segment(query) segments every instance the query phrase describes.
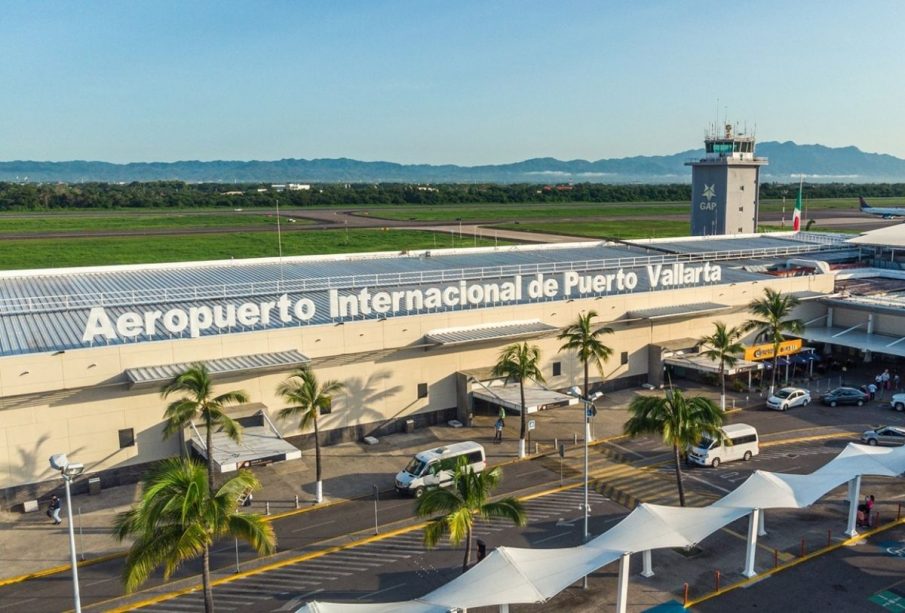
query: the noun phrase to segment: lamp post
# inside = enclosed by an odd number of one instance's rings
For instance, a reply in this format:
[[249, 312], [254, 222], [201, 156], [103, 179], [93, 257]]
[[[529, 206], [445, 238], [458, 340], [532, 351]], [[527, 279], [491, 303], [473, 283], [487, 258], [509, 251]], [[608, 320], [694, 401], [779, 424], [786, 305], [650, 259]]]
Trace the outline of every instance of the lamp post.
[[[590, 398], [583, 398], [585, 410], [584, 459], [584, 521], [583, 544], [589, 540], [589, 445], [589, 441], [591, 432], [590, 423], [591, 417], [596, 414], [596, 408], [593, 401], [601, 397], [602, 393], [598, 391], [590, 396]], [[588, 584], [588, 579], [586, 574], [583, 579], [583, 588], [587, 590]]]
[[51, 467], [55, 470], [59, 470], [65, 484], [67, 517], [72, 571], [74, 605], [76, 613], [81, 613], [76, 552], [71, 504], [70, 482], [84, 471], [84, 465], [77, 463], [69, 463], [67, 456], [63, 454], [54, 454], [49, 461]]

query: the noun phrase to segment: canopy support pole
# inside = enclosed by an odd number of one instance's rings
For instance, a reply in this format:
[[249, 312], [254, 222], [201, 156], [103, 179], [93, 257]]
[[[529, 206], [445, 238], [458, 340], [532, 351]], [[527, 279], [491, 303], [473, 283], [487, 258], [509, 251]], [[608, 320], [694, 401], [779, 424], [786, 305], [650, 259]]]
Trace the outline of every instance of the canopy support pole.
[[630, 553], [626, 552], [622, 556], [619, 563], [619, 569], [617, 589], [616, 600], [616, 613], [626, 613], [627, 609], [627, 597], [629, 573], [629, 569]]
[[749, 516], [749, 520], [745, 567], [743, 573], [744, 577], [751, 578], [757, 574], [754, 568], [755, 562], [755, 557], [757, 545], [758, 528], [760, 521], [760, 509], [754, 507]]
[[761, 508], [758, 517], [758, 536], [766, 536], [767, 532], [765, 528], [765, 510]]
[[860, 496], [860, 490], [861, 474], [848, 481], [849, 505], [848, 522], [845, 534], [850, 537], [855, 537], [858, 533], [856, 529], [857, 509]]
[[642, 577], [648, 578], [654, 576], [654, 573], [652, 569], [652, 553], [650, 549], [648, 549], [643, 551], [643, 569], [641, 573]]

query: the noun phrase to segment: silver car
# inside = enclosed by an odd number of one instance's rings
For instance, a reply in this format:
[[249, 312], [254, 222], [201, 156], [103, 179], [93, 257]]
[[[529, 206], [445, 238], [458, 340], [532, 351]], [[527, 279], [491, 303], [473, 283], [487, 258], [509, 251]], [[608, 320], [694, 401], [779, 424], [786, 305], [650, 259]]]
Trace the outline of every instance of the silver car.
[[811, 395], [809, 391], [801, 388], [787, 387], [777, 391], [767, 399], [766, 404], [767, 408], [775, 410], [784, 411], [795, 407], [808, 405], [811, 401]]
[[869, 445], [874, 446], [879, 444], [886, 445], [901, 445], [905, 444], [905, 428], [893, 426], [882, 426], [873, 430], [865, 431], [861, 436], [861, 440]]

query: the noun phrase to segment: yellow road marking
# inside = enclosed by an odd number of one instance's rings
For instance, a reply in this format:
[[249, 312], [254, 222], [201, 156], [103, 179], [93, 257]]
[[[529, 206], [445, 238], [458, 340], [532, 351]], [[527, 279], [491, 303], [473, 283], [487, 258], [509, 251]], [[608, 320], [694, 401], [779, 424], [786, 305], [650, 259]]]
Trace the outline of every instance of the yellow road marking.
[[699, 598], [690, 600], [684, 605], [686, 609], [721, 595], [738, 588], [746, 586], [815, 558], [826, 554], [845, 546], [849, 546], [864, 540], [874, 535], [888, 530], [905, 523], [905, 518], [903, 518], [844, 540], [815, 551], [802, 557], [795, 557], [792, 561], [768, 570], [749, 578], [722, 588], [717, 592], [711, 592]]

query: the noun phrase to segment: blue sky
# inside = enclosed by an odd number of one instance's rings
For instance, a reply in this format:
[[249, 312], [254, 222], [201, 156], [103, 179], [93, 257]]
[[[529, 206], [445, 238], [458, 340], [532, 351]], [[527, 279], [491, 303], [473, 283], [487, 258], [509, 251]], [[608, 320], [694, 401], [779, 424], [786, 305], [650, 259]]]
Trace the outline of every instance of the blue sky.
[[905, 157], [905, 4], [896, 0], [861, 3], [836, 1], [758, 2], [695, 1], [586, 2], [476, 1], [178, 1], [45, 2], [0, 0], [0, 159], [146, 161], [344, 157], [412, 163], [499, 164], [543, 156], [591, 159], [672, 153], [700, 146], [707, 127], [723, 115], [757, 130], [758, 139], [847, 146]]

